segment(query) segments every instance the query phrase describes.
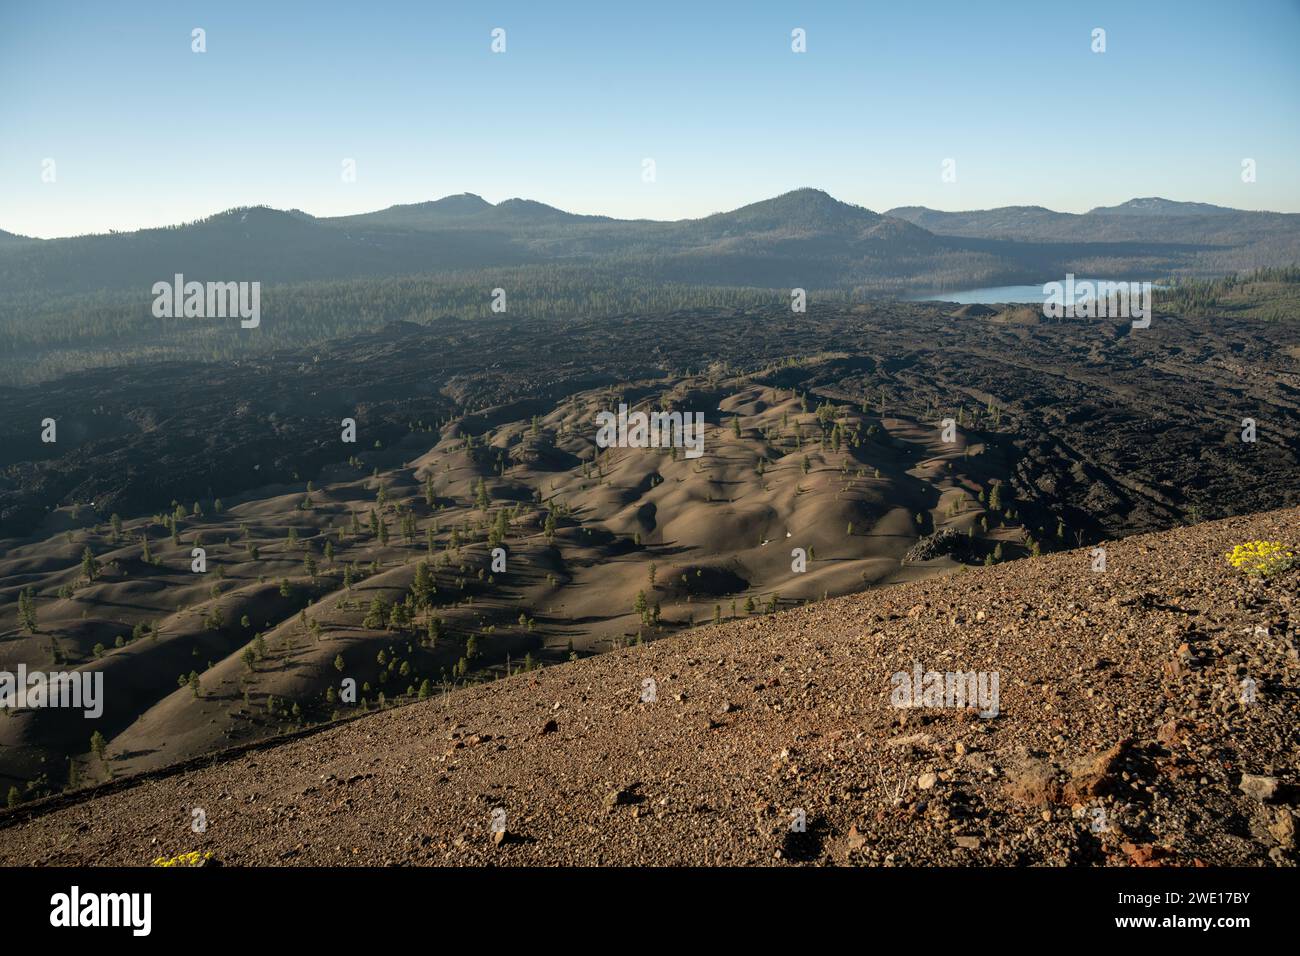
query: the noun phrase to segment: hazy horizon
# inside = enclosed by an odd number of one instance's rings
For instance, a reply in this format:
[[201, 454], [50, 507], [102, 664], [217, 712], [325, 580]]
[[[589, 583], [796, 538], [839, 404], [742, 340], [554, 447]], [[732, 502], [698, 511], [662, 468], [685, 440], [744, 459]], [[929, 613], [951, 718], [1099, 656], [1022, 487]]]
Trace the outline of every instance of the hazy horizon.
[[[1300, 25], [1300, 8], [1277, 0], [1258, 0], [1229, 17], [1207, 2], [1131, 10], [1121, 3], [1092, 5], [1085, 11], [1011, 4], [993, 14], [948, 2], [913, 11], [830, 4], [811, 10], [770, 7], [732, 11], [666, 3], [647, 16], [585, 3], [547, 12], [509, 3], [486, 12], [399, 4], [359, 19], [332, 5], [268, 9], [241, 1], [202, 13], [149, 2], [123, 9], [75, 2], [0, 11], [0, 78], [12, 92], [0, 109], [0, 229], [43, 238], [172, 225], [243, 205], [301, 209], [321, 217], [347, 215], [469, 191], [491, 200], [527, 197], [574, 213], [659, 221], [697, 218], [810, 185], [877, 212], [909, 204], [952, 212], [1031, 204], [1073, 214], [1150, 195], [1249, 210], [1300, 212], [1300, 71], [1289, 42]], [[806, 53], [791, 50], [794, 29], [805, 30]], [[505, 29], [505, 52], [490, 50], [495, 28]], [[203, 28], [205, 53], [192, 52], [194, 28]], [[1253, 183], [1240, 176], [1246, 158], [1257, 164]], [[1095, 29], [1105, 29], [1105, 52], [1093, 52]], [[341, 178], [343, 161], [355, 161], [355, 181]], [[656, 179], [643, 181], [643, 163], [653, 159]], [[954, 161], [955, 179], [941, 179], [944, 160]], [[43, 180], [46, 160], [54, 160], [55, 180]]]
[[[536, 201], [573, 215], [597, 216], [616, 221], [670, 223], [697, 220], [756, 204], [791, 193], [805, 191], [823, 192], [842, 203], [861, 207], [878, 214], [887, 214], [890, 209], [909, 208], [926, 208], [936, 212], [951, 213], [989, 212], [1001, 208], [1045, 208], [1054, 213], [1080, 215], [1097, 208], [1118, 206], [1133, 200], [1154, 198], [1179, 203], [1202, 203], [1196, 199], [1174, 199], [1168, 196], [1139, 197], [1135, 196], [1113, 202], [1098, 203], [1079, 210], [1052, 209], [1041, 204], [1029, 202], [982, 209], [946, 209], [915, 203], [903, 203], [886, 207], [848, 200], [815, 186], [802, 186], [776, 194], [743, 201], [738, 206], [715, 209], [671, 219], [648, 217], [626, 218], [595, 210], [580, 210], [565, 208], [531, 196], [518, 194], [504, 195], [496, 199], [469, 191], [464, 191], [422, 199], [402, 200], [385, 207], [357, 209], [346, 212], [322, 214], [311, 210], [265, 202], [258, 202], [212, 210], [192, 219], [153, 223], [127, 228], [111, 226], [103, 230], [63, 235], [38, 236], [8, 228], [0, 221], [0, 230], [30, 238], [58, 239], [172, 227], [206, 219], [238, 209], [264, 208], [284, 212], [299, 212], [318, 219], [343, 218], [371, 213], [394, 207], [420, 205], [463, 196], [475, 196], [493, 206], [512, 200]], [[1239, 212], [1252, 212], [1292, 214], [1282, 210], [1221, 207]]]

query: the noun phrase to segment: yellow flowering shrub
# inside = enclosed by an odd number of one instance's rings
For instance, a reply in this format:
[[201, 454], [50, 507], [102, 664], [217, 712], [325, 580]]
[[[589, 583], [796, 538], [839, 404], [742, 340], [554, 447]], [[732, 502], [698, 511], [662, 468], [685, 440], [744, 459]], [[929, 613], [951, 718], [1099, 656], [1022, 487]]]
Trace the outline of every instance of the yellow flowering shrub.
[[1280, 542], [1256, 540], [1237, 545], [1225, 557], [1231, 566], [1248, 574], [1266, 576], [1285, 570], [1293, 565], [1296, 559], [1293, 551]]
[[192, 867], [201, 865], [213, 856], [212, 851], [201, 852], [196, 850], [191, 852], [179, 854], [170, 858], [164, 857], [159, 857], [153, 860], [152, 865], [159, 867]]

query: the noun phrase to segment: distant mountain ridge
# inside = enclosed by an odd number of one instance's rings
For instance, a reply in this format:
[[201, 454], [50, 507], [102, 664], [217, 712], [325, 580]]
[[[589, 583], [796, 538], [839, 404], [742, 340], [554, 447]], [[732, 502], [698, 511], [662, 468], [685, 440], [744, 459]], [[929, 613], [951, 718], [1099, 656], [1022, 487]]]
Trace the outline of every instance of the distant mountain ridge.
[[1173, 201], [1157, 197], [1136, 198], [1115, 206], [1096, 207], [1082, 214], [1056, 212], [1041, 206], [1010, 206], [991, 209], [946, 212], [921, 206], [896, 207], [885, 214], [900, 218], [940, 235], [1032, 241], [1149, 242], [1203, 243], [1235, 246], [1262, 240], [1293, 239], [1300, 230], [1300, 214], [1242, 210], [1205, 203]]
[[0, 294], [12, 303], [109, 291], [143, 295], [154, 282], [179, 272], [201, 280], [254, 280], [274, 284], [411, 275], [445, 275], [496, 269], [592, 267], [645, 281], [769, 288], [841, 288], [888, 294], [1021, 282], [1030, 283], [1070, 271], [1119, 276], [1207, 275], [1300, 261], [1300, 215], [1235, 210], [1209, 204], [1142, 198], [1076, 215], [1030, 205], [956, 213], [904, 206], [881, 213], [836, 199], [820, 189], [805, 188], [700, 218], [673, 221], [629, 220], [571, 213], [534, 200], [513, 198], [494, 204], [471, 192], [349, 216], [325, 217], [261, 206], [233, 209], [181, 226], [39, 241], [0, 232]]
[[1172, 201], [1158, 197], [1134, 198], [1120, 205], [1109, 207], [1096, 207], [1089, 211], [1089, 215], [1098, 214], [1175, 216], [1227, 214], [1239, 214], [1247, 211], [1205, 203]]
[[12, 244], [18, 244], [39, 242], [44, 241], [12, 233], [0, 229], [0, 248]]
[[[1178, 201], [1157, 197], [1134, 198], [1118, 205], [1094, 207], [1084, 214], [1058, 212], [1039, 205], [1010, 206], [981, 210], [942, 211], [923, 206], [899, 206], [880, 214], [862, 206], [838, 200], [819, 188], [804, 187], [727, 211], [681, 220], [621, 219], [609, 216], [572, 213], [535, 200], [515, 197], [494, 204], [476, 194], [467, 192], [409, 204], [399, 204], [365, 213], [321, 218], [299, 209], [281, 210], [262, 204], [250, 207], [234, 207], [212, 215], [199, 222], [256, 209], [284, 212], [306, 221], [352, 225], [369, 224], [446, 225], [454, 223], [485, 225], [510, 219], [533, 219], [543, 221], [595, 222], [625, 225], [666, 226], [721, 223], [772, 228], [804, 227], [833, 228], [836, 223], [873, 223], [883, 218], [898, 218], [921, 226], [922, 221], [941, 222], [984, 221], [1062, 222], [1103, 215], [1149, 217], [1228, 216], [1300, 218], [1300, 214], [1245, 210], [1199, 202]], [[45, 241], [0, 230], [0, 241], [43, 242], [92, 237], [96, 233]], [[153, 227], [134, 232], [184, 228], [179, 224], [168, 227]], [[112, 235], [129, 235], [133, 233], [114, 231]]]
[[352, 226], [400, 226], [419, 228], [474, 224], [488, 226], [506, 224], [612, 221], [606, 217], [586, 216], [567, 212], [537, 201], [512, 197], [494, 205], [476, 194], [464, 193], [425, 202], [395, 205], [368, 213], [328, 218], [320, 221], [335, 222]]

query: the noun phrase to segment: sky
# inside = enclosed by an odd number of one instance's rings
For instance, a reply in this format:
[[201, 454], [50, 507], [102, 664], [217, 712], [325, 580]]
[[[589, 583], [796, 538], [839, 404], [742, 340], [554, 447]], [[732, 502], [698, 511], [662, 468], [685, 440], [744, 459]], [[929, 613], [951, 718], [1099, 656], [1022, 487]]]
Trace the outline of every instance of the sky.
[[[660, 220], [702, 216], [809, 185], [876, 211], [912, 204], [950, 210], [1033, 204], [1073, 213], [1147, 196], [1298, 213], [1300, 203], [1300, 0], [1097, 2], [838, 2], [652, 3], [312, 2], [0, 2], [0, 229], [44, 238], [185, 222], [231, 207], [261, 204], [335, 216], [472, 191], [493, 202], [519, 195], [575, 212]], [[806, 31], [806, 53], [791, 50], [794, 29]], [[492, 30], [505, 30], [505, 52], [492, 52]], [[205, 30], [206, 52], [193, 52], [193, 29]], [[1255, 182], [1242, 182], [1245, 159], [1254, 160]], [[1093, 52], [1097, 28], [1105, 30], [1105, 52]], [[355, 162], [355, 181], [344, 181], [344, 160]]]

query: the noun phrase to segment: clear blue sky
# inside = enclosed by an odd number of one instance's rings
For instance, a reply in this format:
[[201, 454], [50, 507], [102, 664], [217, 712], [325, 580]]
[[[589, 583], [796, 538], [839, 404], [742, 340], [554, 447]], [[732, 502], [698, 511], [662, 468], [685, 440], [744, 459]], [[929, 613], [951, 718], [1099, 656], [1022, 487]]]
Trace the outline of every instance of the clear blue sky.
[[[666, 219], [703, 215], [807, 185], [879, 211], [907, 203], [954, 210], [1031, 203], [1074, 212], [1148, 195], [1300, 212], [1300, 1], [1238, 0], [1231, 2], [945, 2], [547, 3], [221, 2], [0, 2], [0, 229], [45, 237], [174, 223], [257, 202], [330, 216], [469, 191], [495, 201], [520, 195], [579, 212]], [[492, 28], [506, 29], [507, 53], [489, 52]], [[790, 31], [807, 30], [808, 53], [791, 53]], [[207, 53], [191, 53], [193, 27], [207, 30]], [[357, 182], [340, 182], [342, 159], [356, 159]], [[1257, 160], [1257, 182], [1241, 182], [1241, 160]], [[1090, 51], [1094, 27], [1107, 30], [1105, 54]], [[940, 182], [943, 159], [956, 159], [957, 182]], [[656, 160], [657, 182], [642, 183], [642, 159]], [[40, 181], [45, 158], [56, 160], [56, 183]]]

